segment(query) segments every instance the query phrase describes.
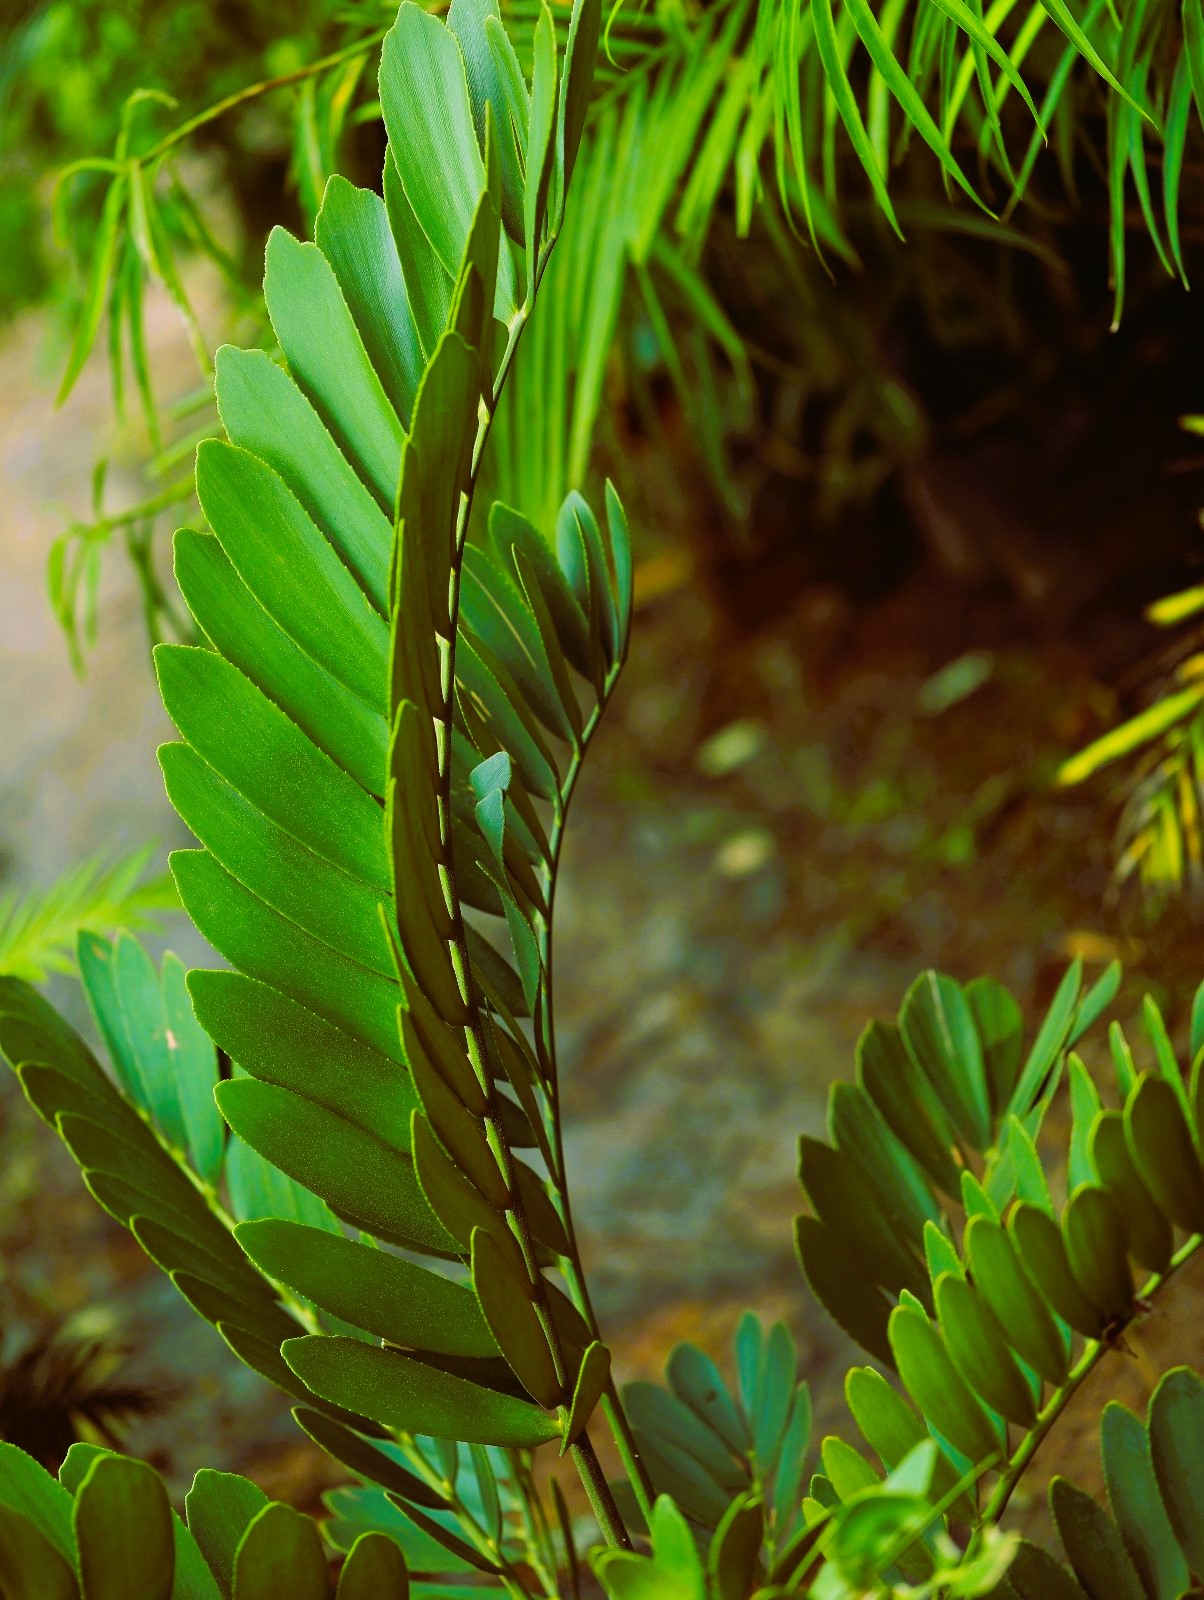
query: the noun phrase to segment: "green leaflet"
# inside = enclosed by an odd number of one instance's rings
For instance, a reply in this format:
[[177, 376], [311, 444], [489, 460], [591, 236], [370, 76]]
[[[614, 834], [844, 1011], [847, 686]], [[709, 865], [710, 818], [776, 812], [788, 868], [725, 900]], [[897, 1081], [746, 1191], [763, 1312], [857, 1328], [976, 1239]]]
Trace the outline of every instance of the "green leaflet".
[[[845, 1382], [846, 1399], [856, 1422], [887, 1472], [894, 1471], [918, 1446], [931, 1438], [922, 1418], [910, 1403], [872, 1367], [851, 1368]], [[932, 1474], [932, 1491], [943, 1499], [956, 1486], [958, 1475], [945, 1454], [938, 1452]], [[953, 1501], [950, 1513], [966, 1521], [972, 1517], [972, 1502], [968, 1493]]]
[[166, 1139], [177, 1148], [184, 1148], [186, 1135], [180, 1101], [180, 1088], [168, 1043], [164, 999], [158, 974], [140, 944], [127, 934], [121, 934], [113, 945], [85, 932], [80, 939], [81, 970], [93, 1015], [127, 1090], [160, 1127]]
[[301, 842], [349, 874], [375, 885], [384, 886], [385, 859], [378, 806], [347, 773], [330, 760], [246, 677], [211, 650], [166, 645], [156, 648], [155, 659], [165, 706], [187, 743], [234, 788]]
[[1134, 1289], [1126, 1251], [1126, 1227], [1123, 1214], [1105, 1189], [1084, 1184], [1074, 1192], [1067, 1206], [1063, 1221], [1067, 1258], [1076, 1281], [1090, 1300], [1100, 1306], [1107, 1320], [1124, 1319], [1131, 1307]]
[[1189, 1584], [1188, 1569], [1167, 1516], [1152, 1463], [1150, 1437], [1140, 1420], [1115, 1400], [1104, 1407], [1101, 1419], [1101, 1449], [1109, 1503], [1127, 1550], [1148, 1592], [1157, 1600], [1177, 1600]]
[[1061, 1477], [1054, 1477], [1050, 1489], [1050, 1504], [1063, 1547], [1072, 1566], [1090, 1594], [1104, 1594], [1111, 1600], [1145, 1600], [1144, 1588], [1114, 1522], [1090, 1496]]
[[164, 958], [161, 977], [166, 1031], [165, 1035], [192, 1163], [200, 1178], [214, 1186], [220, 1173], [223, 1151], [223, 1128], [212, 1096], [218, 1077], [218, 1063], [211, 1041], [197, 1022], [187, 988], [183, 964], [169, 952]]
[[398, 1600], [407, 1600], [408, 1589], [405, 1557], [391, 1538], [383, 1534], [370, 1531], [361, 1535], [352, 1546], [339, 1577], [335, 1600], [377, 1600], [381, 1596], [391, 1596]]
[[1008, 1106], [1009, 1110], [1023, 1117], [1039, 1093], [1070, 1032], [1078, 1005], [1082, 979], [1082, 963], [1077, 957], [1064, 975], [1023, 1067]]
[[238, 973], [193, 971], [187, 979], [198, 1019], [215, 1041], [252, 1076], [300, 1094], [360, 1126], [397, 1149], [408, 1149], [410, 1114], [417, 1102], [409, 1076], [396, 1060], [376, 1051], [277, 990]]
[[0, 1570], [6, 1574], [6, 1594], [11, 1594], [14, 1600], [79, 1600], [79, 1589], [74, 1568], [33, 1522], [27, 1520], [4, 1502], [0, 1502]]
[[1086, 1594], [1065, 1567], [1044, 1549], [1022, 1542], [1007, 1575], [1006, 1582], [1019, 1600], [1087, 1600]]
[[383, 716], [360, 700], [308, 656], [268, 614], [239, 577], [215, 537], [183, 529], [175, 537], [175, 576], [198, 626], [220, 654], [246, 677], [253, 677], [262, 691], [311, 741], [371, 795], [383, 796], [387, 725]]
[[453, 275], [443, 266], [418, 222], [404, 189], [391, 149], [385, 160], [383, 187], [386, 209], [398, 252], [410, 308], [421, 349], [426, 357], [432, 353], [445, 327], [452, 299]]
[[431, 1213], [422, 1196], [409, 1157], [357, 1125], [285, 1089], [249, 1078], [221, 1084], [216, 1092], [220, 1110], [237, 1133], [275, 1165], [328, 1201], [335, 1213], [353, 1218], [359, 1225], [405, 1243], [437, 1252], [454, 1251], [454, 1242]]
[[93, 1461], [75, 1497], [74, 1524], [81, 1582], [86, 1600], [126, 1600], [135, 1593], [143, 1600], [171, 1600], [175, 1560], [175, 1542], [170, 1505], [161, 1479], [146, 1463], [104, 1454]]
[[796, 1247], [802, 1267], [813, 1292], [841, 1327], [866, 1351], [893, 1367], [894, 1357], [886, 1334], [891, 1304], [879, 1289], [860, 1275], [849, 1274], [848, 1254], [837, 1235], [816, 1218], [799, 1215], [795, 1225]]
[[527, 1274], [515, 1275], [510, 1257], [499, 1248], [492, 1233], [478, 1227], [473, 1230], [470, 1243], [472, 1282], [485, 1319], [501, 1353], [528, 1393], [541, 1405], [551, 1410], [566, 1399], [563, 1385], [557, 1373], [555, 1360], [533, 1303]]
[[378, 915], [381, 892], [348, 875], [306, 847], [272, 821], [213, 770], [187, 744], [162, 745], [159, 754], [168, 796], [183, 821], [229, 873], [273, 910], [353, 962], [391, 981], [395, 971], [386, 936]]
[[379, 612], [386, 613], [388, 602], [388, 564], [392, 525], [335, 441], [314, 407], [285, 371], [263, 352], [222, 346], [215, 359], [217, 401], [220, 416], [231, 443], [255, 455], [278, 474], [347, 565]]
[[476, 203], [484, 187], [484, 168], [473, 125], [464, 63], [454, 35], [443, 23], [406, 0], [386, 41], [381, 58], [381, 101], [390, 147], [417, 222], [447, 272], [454, 278], [458, 272]]
[[196, 1475], [185, 1501], [187, 1523], [219, 1585], [224, 1600], [230, 1600], [233, 1588], [235, 1560], [238, 1545], [253, 1520], [268, 1504], [267, 1496], [254, 1484], [238, 1475], [201, 1469]]
[[991, 1138], [991, 1114], [982, 1049], [973, 1014], [960, 987], [951, 980], [930, 972], [921, 977], [909, 991], [899, 1018], [904, 1041], [916, 1065], [924, 1072], [958, 1131], [976, 1149], [985, 1149]]
[[0, 1440], [0, 1503], [32, 1524], [47, 1543], [73, 1566], [77, 1557], [70, 1495], [43, 1467], [15, 1445]]
[[523, 168], [526, 157], [530, 96], [519, 60], [502, 24], [496, 0], [454, 0], [448, 14], [448, 26], [457, 39], [464, 60], [476, 136], [480, 146], [485, 142], [486, 106], [491, 107], [493, 125], [497, 132], [501, 180], [502, 221], [512, 242], [523, 245], [522, 207]]
[[534, 61], [526, 157], [523, 234], [528, 264], [528, 294], [534, 291], [536, 262], [545, 227], [549, 185], [553, 173], [555, 153], [552, 143], [557, 99], [557, 65], [553, 19], [545, 3], [541, 4], [534, 35]]
[[206, 440], [197, 452], [197, 494], [203, 509], [227, 556], [263, 607], [304, 652], [372, 710], [384, 710], [388, 628], [347, 568], [280, 476], [251, 453], [219, 440]]
[[283, 1593], [298, 1600], [326, 1600], [328, 1591], [326, 1558], [317, 1529], [311, 1519], [282, 1504], [274, 1503], [266, 1506], [256, 1514], [239, 1543], [235, 1556], [232, 1600], [275, 1600]]
[[1050, 1307], [1075, 1330], [1089, 1338], [1099, 1338], [1109, 1317], [1103, 1306], [1090, 1298], [1071, 1270], [1063, 1234], [1055, 1220], [1040, 1209], [1021, 1203], [1010, 1216], [1008, 1228], [1026, 1272]]
[[290, 372], [382, 508], [389, 509], [393, 501], [405, 431], [373, 368], [333, 270], [317, 245], [301, 243], [278, 226], [270, 233], [265, 258], [265, 296], [273, 327], [289, 364]]
[[935, 1284], [936, 1307], [944, 1340], [955, 1367], [971, 1388], [1009, 1421], [1028, 1428], [1035, 1421], [1036, 1411], [1032, 1391], [1020, 1371], [995, 1318], [972, 1287], [960, 1276], [944, 1273]]
[[1023, 1018], [1014, 996], [1003, 985], [990, 978], [978, 978], [965, 986], [964, 995], [972, 1014], [984, 1057], [992, 1117], [999, 1118], [1008, 1104], [1020, 1068], [1023, 1051]]
[[1170, 1522], [1193, 1574], [1204, 1568], [1204, 1467], [1204, 1385], [1197, 1373], [1181, 1366], [1164, 1375], [1150, 1402], [1148, 1426], [1153, 1469]]
[[267, 906], [234, 878], [206, 851], [178, 851], [169, 859], [183, 901], [196, 926], [223, 956], [250, 978], [291, 993], [306, 1006], [375, 1051], [397, 1057], [400, 1053], [396, 1024], [397, 986], [392, 980], [340, 955]]
[[1170, 1220], [1154, 1200], [1135, 1168], [1126, 1139], [1124, 1118], [1119, 1111], [1100, 1111], [1089, 1134], [1089, 1157], [1101, 1183], [1114, 1200], [1122, 1218], [1131, 1253], [1140, 1264], [1153, 1272], [1162, 1272], [1170, 1260], [1173, 1244], [1173, 1233]]
[[585, 1350], [573, 1389], [561, 1453], [574, 1443], [586, 1427], [610, 1381], [611, 1365], [610, 1351], [596, 1339]]
[[298, 1424], [320, 1447], [353, 1472], [409, 1502], [431, 1507], [443, 1507], [443, 1497], [422, 1480], [398, 1464], [393, 1455], [387, 1455], [356, 1432], [326, 1414], [300, 1406], [294, 1408], [293, 1415]]
[[999, 1453], [1003, 1442], [975, 1395], [953, 1365], [939, 1330], [919, 1311], [902, 1304], [891, 1313], [889, 1335], [900, 1377], [932, 1425], [973, 1463], [985, 1462]]
[[335, 174], [326, 187], [314, 232], [317, 244], [334, 270], [374, 370], [402, 424], [408, 427], [423, 368], [423, 355], [409, 309], [400, 259], [383, 200], [370, 190], [358, 188]]
[[857, 1044], [857, 1081], [872, 1100], [890, 1129], [930, 1178], [947, 1194], [958, 1193], [959, 1173], [949, 1154], [953, 1135], [940, 1103], [924, 1081], [919, 1083], [898, 1026], [876, 1021], [867, 1026]]
[[1167, 1080], [1147, 1074], [1138, 1079], [1125, 1107], [1125, 1129], [1130, 1153], [1139, 1175], [1160, 1209], [1179, 1225], [1191, 1233], [1204, 1225], [1204, 1182], [1199, 1157], [1177, 1095]]
[[312, 1336], [287, 1341], [281, 1349], [289, 1365], [313, 1392], [342, 1406], [348, 1403], [387, 1426], [437, 1437], [531, 1449], [558, 1436], [557, 1421], [535, 1405], [428, 1366], [398, 1352], [384, 1350], [339, 1337]]
[[235, 1230], [235, 1238], [261, 1270], [332, 1314], [392, 1344], [453, 1355], [488, 1357], [496, 1355], [498, 1349], [470, 1289], [386, 1251], [288, 1221], [271, 1219], [244, 1223]]

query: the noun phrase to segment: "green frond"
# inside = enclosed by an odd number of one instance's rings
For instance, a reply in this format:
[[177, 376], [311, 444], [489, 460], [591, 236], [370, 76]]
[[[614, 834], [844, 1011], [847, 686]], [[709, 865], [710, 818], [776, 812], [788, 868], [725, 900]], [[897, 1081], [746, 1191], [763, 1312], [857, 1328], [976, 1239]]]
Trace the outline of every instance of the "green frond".
[[[903, 1397], [868, 1366], [850, 1373], [847, 1395], [854, 1418], [885, 1472], [929, 1434], [942, 1449], [933, 1485], [952, 1493], [967, 1473], [985, 1485], [979, 1494], [961, 1493], [953, 1512], [958, 1520], [989, 1523], [999, 1517], [1034, 1451], [1100, 1358], [1198, 1247], [1204, 1222], [1200, 1055], [1193, 1037], [1191, 1071], [1181, 1068], [1155, 1004], [1147, 997], [1143, 1020], [1151, 1066], [1139, 1070], [1119, 1025], [1112, 1026], [1112, 1071], [1093, 1080], [1071, 1047], [1097, 1022], [1116, 992], [1120, 971], [1113, 966], [1085, 993], [1077, 964], [1069, 970], [1037, 1036], [1025, 1050], [1016, 1001], [991, 979], [965, 986], [928, 973], [910, 991], [896, 1024], [872, 1023], [859, 1045], [857, 1082], [836, 1085], [829, 1101], [829, 1142], [802, 1140], [801, 1177], [813, 1211], [798, 1222], [799, 1254], [813, 1290], [836, 1320], [902, 1381]], [[1069, 1079], [1069, 1198], [1059, 1211], [1045, 1169], [1043, 1123], [1059, 1082]]]
[[51, 972], [71, 972], [76, 941], [82, 928], [111, 931], [121, 928], [140, 930], [154, 926], [160, 913], [174, 909], [179, 903], [171, 879], [164, 873], [147, 878], [145, 871], [157, 852], [152, 845], [119, 858], [98, 855], [71, 868], [47, 888], [0, 894], [0, 974], [34, 983], [43, 982]]
[[201, 1469], [186, 1496], [184, 1518], [173, 1509], [161, 1477], [148, 1464], [95, 1445], [73, 1444], [56, 1479], [13, 1445], [0, 1445], [0, 1555], [6, 1594], [62, 1600], [117, 1600], [118, 1596], [137, 1596], [139, 1600], [388, 1600], [405, 1600], [410, 1592], [406, 1560], [394, 1539], [366, 1530], [348, 1551], [337, 1581], [314, 1523], [236, 1474]]
[[1050, 1510], [1068, 1566], [1057, 1567], [1048, 1553], [1024, 1541], [1019, 1544], [1006, 1581], [1019, 1600], [1032, 1600], [1054, 1593], [1104, 1600], [1157, 1600], [1190, 1592], [1193, 1574], [1204, 1568], [1204, 1383], [1193, 1369], [1178, 1366], [1160, 1377], [1143, 1420], [1116, 1401], [1109, 1402], [1102, 1414], [1100, 1438], [1106, 1505], [1061, 1476], [1054, 1476], [1049, 1489]]

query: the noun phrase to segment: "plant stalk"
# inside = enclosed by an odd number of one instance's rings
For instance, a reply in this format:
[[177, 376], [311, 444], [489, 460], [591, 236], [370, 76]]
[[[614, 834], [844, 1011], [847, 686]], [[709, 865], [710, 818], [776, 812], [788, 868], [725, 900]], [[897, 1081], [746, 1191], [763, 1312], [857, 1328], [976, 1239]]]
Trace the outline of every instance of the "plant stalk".
[[632, 1550], [632, 1544], [587, 1432], [583, 1433], [575, 1444], [570, 1447], [570, 1452], [587, 1493], [596, 1518], [608, 1545], [617, 1549]]

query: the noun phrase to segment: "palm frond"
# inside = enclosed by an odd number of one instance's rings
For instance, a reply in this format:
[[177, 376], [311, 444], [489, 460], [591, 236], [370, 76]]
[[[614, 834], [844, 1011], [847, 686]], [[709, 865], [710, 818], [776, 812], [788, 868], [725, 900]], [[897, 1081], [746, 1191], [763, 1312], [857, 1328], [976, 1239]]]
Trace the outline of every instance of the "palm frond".
[[179, 906], [172, 879], [164, 872], [146, 878], [146, 869], [157, 853], [152, 845], [120, 858], [99, 855], [72, 867], [48, 888], [6, 892], [0, 896], [0, 974], [35, 983], [44, 981], [51, 972], [73, 971], [73, 956], [79, 932], [85, 928], [107, 931], [123, 928], [143, 930], [154, 925], [161, 913]]

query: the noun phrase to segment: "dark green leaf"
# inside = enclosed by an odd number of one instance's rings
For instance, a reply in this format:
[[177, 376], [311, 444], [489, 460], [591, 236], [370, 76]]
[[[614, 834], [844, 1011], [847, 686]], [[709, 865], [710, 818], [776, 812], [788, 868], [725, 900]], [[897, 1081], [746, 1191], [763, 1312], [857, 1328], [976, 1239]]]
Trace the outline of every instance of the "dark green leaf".
[[238, 1545], [235, 1558], [232, 1600], [278, 1600], [283, 1593], [293, 1600], [327, 1600], [328, 1589], [326, 1560], [317, 1530], [311, 1519], [283, 1504], [272, 1503], [260, 1510], [251, 1521]]
[[1193, 1574], [1204, 1572], [1204, 1384], [1196, 1372], [1181, 1366], [1164, 1375], [1151, 1399], [1148, 1425], [1153, 1468], [1169, 1520]]
[[234, 1130], [272, 1163], [327, 1200], [338, 1213], [355, 1217], [362, 1227], [421, 1249], [455, 1253], [455, 1242], [430, 1211], [421, 1193], [410, 1158], [360, 1127], [290, 1091], [248, 1078], [221, 1084], [217, 1090], [218, 1106]]
[[267, 1219], [240, 1224], [235, 1230], [235, 1238], [262, 1271], [335, 1316], [392, 1344], [455, 1355], [491, 1357], [499, 1352], [470, 1289], [386, 1251], [293, 1222]]
[[560, 1435], [556, 1419], [532, 1404], [433, 1368], [397, 1352], [380, 1349], [341, 1337], [310, 1336], [285, 1342], [284, 1358], [307, 1386], [327, 1400], [360, 1411], [389, 1427], [450, 1439], [531, 1449]]
[[397, 1544], [385, 1534], [370, 1531], [361, 1535], [352, 1546], [339, 1578], [335, 1600], [399, 1600], [407, 1600], [410, 1592], [406, 1560]]
[[566, 1398], [547, 1339], [532, 1300], [532, 1287], [525, 1271], [520, 1279], [512, 1270], [512, 1259], [499, 1248], [491, 1232], [475, 1227], [471, 1239], [471, 1268], [474, 1287], [488, 1326], [505, 1360], [527, 1390], [544, 1408], [554, 1408]]
[[1007, 1227], [1030, 1279], [1050, 1307], [1071, 1327], [1088, 1338], [1099, 1338], [1108, 1319], [1103, 1309], [1087, 1296], [1071, 1271], [1063, 1235], [1056, 1221], [1040, 1209], [1021, 1203], [1012, 1213]]
[[94, 1459], [75, 1497], [74, 1521], [81, 1581], [86, 1600], [127, 1600], [134, 1594], [141, 1600], [171, 1600], [175, 1563], [175, 1543], [170, 1506], [162, 1480], [147, 1464], [128, 1458], [106, 1455]]
[[1144, 1589], [1115, 1524], [1103, 1509], [1087, 1494], [1063, 1478], [1055, 1476], [1050, 1487], [1050, 1504], [1061, 1541], [1071, 1565], [1089, 1595], [1104, 1600], [1147, 1600]]

